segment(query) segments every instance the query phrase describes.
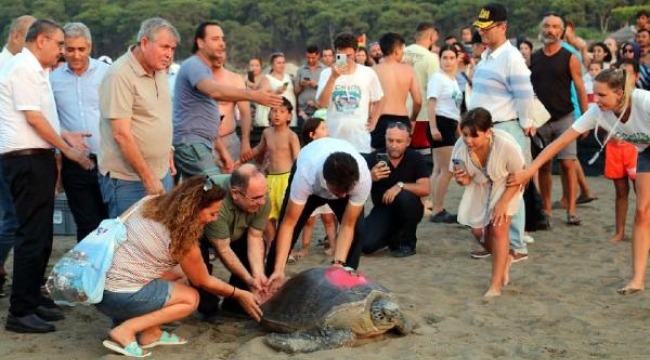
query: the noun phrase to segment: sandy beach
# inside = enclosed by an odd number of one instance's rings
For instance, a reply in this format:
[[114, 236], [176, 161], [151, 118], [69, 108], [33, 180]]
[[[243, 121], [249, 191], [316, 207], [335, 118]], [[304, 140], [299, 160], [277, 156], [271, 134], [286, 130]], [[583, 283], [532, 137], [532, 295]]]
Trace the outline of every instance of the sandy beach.
[[[577, 207], [584, 223], [576, 228], [564, 224], [564, 210], [556, 210], [551, 219], [552, 230], [534, 233], [535, 242], [529, 246], [530, 259], [512, 265], [509, 284], [501, 297], [488, 299], [482, 297], [489, 284], [491, 259], [473, 260], [467, 254], [477, 247], [468, 230], [459, 225], [434, 224], [425, 219], [419, 227], [417, 255], [396, 260], [385, 251], [362, 257], [360, 271], [394, 292], [406, 313], [419, 323], [416, 333], [405, 337], [389, 336], [365, 345], [290, 356], [294, 359], [493, 359], [638, 359], [647, 358], [647, 346], [650, 333], [650, 291], [622, 297], [614, 291], [630, 278], [632, 221], [635, 202], [631, 194], [626, 240], [617, 244], [608, 241], [614, 230], [614, 192], [612, 182], [602, 177], [589, 177], [588, 182], [599, 200]], [[9, 300], [4, 298], [0, 300], [0, 359], [120, 359], [100, 344], [109, 329], [109, 320], [92, 307], [65, 308], [66, 319], [56, 323], [57, 332], [42, 335], [18, 334], [5, 331], [4, 326]], [[186, 346], [158, 347], [153, 350], [152, 359], [283, 359], [289, 356], [268, 348], [263, 341], [264, 331], [253, 321], [229, 318], [207, 323], [193, 317], [183, 321], [175, 331], [191, 339]], [[314, 240], [309, 256], [288, 267], [290, 273], [329, 263]], [[53, 261], [74, 245], [74, 237], [56, 237]], [[463, 190], [453, 183], [446, 203], [457, 204]], [[554, 175], [554, 199], [559, 198], [560, 179]], [[223, 267], [218, 264], [220, 278], [225, 279]], [[455, 206], [448, 206], [449, 212], [455, 212]], [[322, 238], [320, 225], [316, 234]], [[11, 259], [6, 268], [11, 272]]]

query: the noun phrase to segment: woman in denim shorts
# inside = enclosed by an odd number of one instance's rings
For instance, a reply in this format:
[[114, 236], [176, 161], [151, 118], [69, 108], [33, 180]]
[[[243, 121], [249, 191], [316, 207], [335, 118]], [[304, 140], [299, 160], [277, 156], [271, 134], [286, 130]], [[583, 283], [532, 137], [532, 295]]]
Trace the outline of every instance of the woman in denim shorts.
[[601, 151], [612, 138], [623, 140], [635, 145], [638, 150], [636, 169], [637, 175], [636, 185], [637, 199], [632, 247], [633, 260], [633, 270], [632, 279], [623, 287], [617, 290], [618, 294], [626, 295], [645, 290], [645, 275], [650, 247], [650, 92], [634, 88], [634, 77], [624, 69], [609, 68], [599, 73], [594, 80], [594, 92], [597, 106], [589, 109], [562, 135], [546, 147], [528, 168], [509, 177], [509, 186], [527, 182], [543, 164], [550, 160], [569, 143], [591, 129], [601, 128], [609, 132], [601, 147]]
[[180, 345], [188, 341], [175, 334], [162, 331], [160, 325], [185, 318], [195, 311], [199, 302], [197, 290], [182, 281], [186, 277], [196, 287], [220, 296], [234, 298], [255, 320], [260, 321], [261, 311], [252, 292], [236, 288], [210, 275], [203, 262], [198, 241], [206, 224], [215, 220], [226, 192], [212, 182], [211, 178], [197, 176], [184, 181], [170, 193], [147, 200], [125, 221], [127, 240], [116, 250], [111, 267], [107, 272], [103, 300], [95, 306], [113, 320], [113, 327], [103, 345], [116, 352], [133, 357], [144, 357], [151, 354], [147, 349], [160, 345]]

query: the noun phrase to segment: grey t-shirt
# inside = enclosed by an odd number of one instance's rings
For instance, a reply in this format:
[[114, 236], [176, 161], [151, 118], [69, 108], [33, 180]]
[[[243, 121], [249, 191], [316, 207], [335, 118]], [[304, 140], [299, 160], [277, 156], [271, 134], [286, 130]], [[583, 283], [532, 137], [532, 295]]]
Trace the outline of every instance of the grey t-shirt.
[[[317, 83], [319, 81], [321, 72], [324, 67], [320, 62], [313, 69], [305, 65], [299, 68], [296, 76], [294, 80], [294, 84], [299, 84], [301, 80], [305, 80], [308, 79]], [[298, 105], [299, 109], [304, 109], [310, 100], [315, 101], [316, 89], [309, 86], [304, 86], [302, 91], [298, 97]]]
[[214, 140], [218, 133], [220, 116], [218, 106], [216, 101], [200, 92], [195, 86], [204, 79], [213, 79], [212, 71], [202, 59], [195, 55], [183, 62], [176, 78], [173, 103], [173, 144], [203, 143], [212, 148]]

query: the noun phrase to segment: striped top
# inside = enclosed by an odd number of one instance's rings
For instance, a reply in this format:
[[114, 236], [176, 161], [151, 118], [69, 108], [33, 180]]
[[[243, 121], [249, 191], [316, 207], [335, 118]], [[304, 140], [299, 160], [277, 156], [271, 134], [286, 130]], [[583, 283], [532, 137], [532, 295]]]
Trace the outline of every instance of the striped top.
[[498, 122], [518, 119], [522, 128], [532, 127], [532, 118], [534, 98], [533, 88], [530, 79], [531, 72], [526, 65], [522, 54], [507, 40], [504, 44], [495, 49], [489, 49], [483, 53], [481, 61], [476, 65], [473, 80], [472, 94], [469, 100], [468, 109], [483, 107], [491, 113], [494, 122]]
[[178, 264], [170, 255], [169, 246], [171, 241], [169, 232], [164, 225], [152, 220], [143, 218], [140, 208], [133, 213], [125, 223], [127, 231], [127, 239], [120, 247], [116, 249], [112, 264], [106, 275], [105, 290], [116, 292], [136, 292], [151, 281], [159, 278]]

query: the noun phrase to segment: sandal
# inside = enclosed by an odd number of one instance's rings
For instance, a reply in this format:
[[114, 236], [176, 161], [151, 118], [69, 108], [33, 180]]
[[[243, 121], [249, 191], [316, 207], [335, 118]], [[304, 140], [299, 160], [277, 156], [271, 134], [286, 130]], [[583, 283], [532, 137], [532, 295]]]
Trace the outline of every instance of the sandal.
[[187, 339], [179, 337], [178, 335], [164, 331], [163, 331], [160, 338], [156, 341], [149, 344], [141, 345], [141, 349], [149, 349], [159, 345], [182, 345], [187, 343], [188, 341]]
[[567, 213], [567, 224], [569, 225], [573, 225], [575, 226], [580, 225], [581, 221], [581, 219], [576, 215]]
[[103, 346], [110, 350], [126, 356], [131, 357], [141, 358], [150, 356], [151, 352], [143, 350], [135, 340], [129, 344], [123, 347], [119, 344], [111, 340], [103, 340]]

